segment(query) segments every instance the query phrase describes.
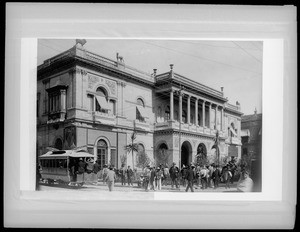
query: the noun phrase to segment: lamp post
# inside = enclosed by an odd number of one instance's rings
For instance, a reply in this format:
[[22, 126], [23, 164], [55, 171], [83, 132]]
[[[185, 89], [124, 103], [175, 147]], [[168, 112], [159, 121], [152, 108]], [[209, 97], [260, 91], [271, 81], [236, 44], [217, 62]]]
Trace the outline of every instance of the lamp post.
[[180, 113], [179, 118], [179, 167], [181, 170], [181, 131], [182, 115], [182, 98], [184, 95], [182, 92], [185, 88], [180, 84], [179, 88], [180, 89], [173, 92], [179, 96], [179, 101], [181, 111], [180, 109], [179, 111], [179, 115]]

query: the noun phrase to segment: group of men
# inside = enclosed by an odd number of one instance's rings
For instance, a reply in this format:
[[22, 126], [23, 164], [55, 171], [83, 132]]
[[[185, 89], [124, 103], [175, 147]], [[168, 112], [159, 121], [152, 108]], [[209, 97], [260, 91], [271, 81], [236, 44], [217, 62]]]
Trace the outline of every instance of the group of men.
[[[97, 174], [98, 182], [102, 176], [103, 184], [107, 183], [110, 192], [113, 190], [114, 184], [118, 176], [120, 177], [122, 185], [126, 185], [126, 179], [128, 186], [133, 186], [133, 180], [137, 180], [138, 186], [143, 186], [146, 191], [153, 190], [161, 190], [162, 186], [168, 184], [167, 180], [171, 179], [171, 184], [172, 190], [175, 186], [178, 190], [181, 183], [185, 187], [187, 192], [190, 188], [193, 193], [194, 191], [194, 185], [197, 189], [201, 184], [201, 189], [214, 188], [218, 188], [221, 181], [225, 183], [225, 188], [230, 188], [230, 184], [233, 180], [234, 173], [236, 169], [236, 165], [232, 162], [222, 167], [213, 164], [208, 166], [202, 165], [195, 166], [192, 164], [186, 166], [184, 165], [180, 170], [174, 161], [169, 169], [167, 165], [160, 164], [158, 167], [148, 165], [144, 169], [139, 178], [137, 178], [137, 173], [129, 166], [122, 165], [120, 169], [116, 169], [112, 166], [104, 165], [103, 169], [101, 170], [100, 164], [96, 162], [92, 165], [89, 165], [89, 162], [85, 163], [80, 159], [76, 166], [77, 166], [76, 174], [85, 171]], [[247, 186], [251, 185], [249, 178], [249, 174], [243, 171], [238, 183], [239, 184], [241, 180], [245, 180], [249, 182]], [[243, 186], [239, 189], [246, 189]], [[75, 181], [76, 176], [73, 181]]]

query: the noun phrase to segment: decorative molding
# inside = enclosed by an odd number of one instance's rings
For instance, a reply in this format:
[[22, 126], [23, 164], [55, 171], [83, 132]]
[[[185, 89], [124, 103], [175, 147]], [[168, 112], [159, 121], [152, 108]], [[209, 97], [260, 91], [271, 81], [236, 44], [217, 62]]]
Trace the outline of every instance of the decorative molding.
[[114, 95], [116, 94], [116, 83], [113, 81], [111, 81], [107, 79], [106, 78], [105, 83], [109, 88], [111, 93]]

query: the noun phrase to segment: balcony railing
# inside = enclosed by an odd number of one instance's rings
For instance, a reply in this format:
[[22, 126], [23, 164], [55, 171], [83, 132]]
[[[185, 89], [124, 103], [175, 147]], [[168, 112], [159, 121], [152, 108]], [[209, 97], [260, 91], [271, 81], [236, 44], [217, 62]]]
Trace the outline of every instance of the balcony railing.
[[93, 121], [97, 123], [99, 123], [107, 125], [116, 125], [116, 117], [114, 115], [110, 115], [105, 113], [94, 111], [96, 112], [92, 112]]
[[[207, 135], [214, 135], [214, 137], [217, 131], [218, 130], [208, 128], [204, 128], [201, 126], [197, 126], [194, 124], [181, 123], [181, 126], [178, 121], [166, 121], [164, 122], [156, 123], [154, 128], [156, 131], [160, 131], [169, 129], [173, 129], [180, 130], [183, 132], [192, 132]], [[219, 131], [219, 136], [222, 137], [226, 134], [222, 131]]]
[[231, 144], [240, 145], [241, 145], [241, 140], [237, 137], [231, 137], [230, 140]]
[[150, 131], [150, 127], [149, 122], [143, 122], [138, 120], [134, 120], [134, 127], [138, 129], [147, 130], [145, 131]]

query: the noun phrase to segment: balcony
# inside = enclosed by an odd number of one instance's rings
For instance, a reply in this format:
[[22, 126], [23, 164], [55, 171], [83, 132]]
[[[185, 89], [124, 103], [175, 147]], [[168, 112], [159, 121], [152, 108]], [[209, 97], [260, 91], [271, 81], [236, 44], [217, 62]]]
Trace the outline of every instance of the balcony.
[[56, 112], [52, 112], [48, 113], [48, 117], [47, 124], [52, 124], [60, 122], [62, 122], [66, 119], [65, 118], [66, 113], [62, 111], [54, 111]]
[[100, 123], [106, 125], [116, 125], [116, 117], [115, 115], [111, 115], [106, 113], [99, 112], [95, 111], [97, 112], [92, 112], [92, 117], [94, 122], [96, 123]]
[[231, 144], [240, 145], [242, 145], [241, 140], [237, 137], [231, 137], [230, 140]]
[[[181, 127], [180, 124], [178, 121], [165, 121], [167, 122], [156, 123], [155, 126], [155, 130], [158, 131], [169, 130], [167, 129], [181, 130], [182, 132], [186, 132], [197, 133], [205, 135], [211, 135], [215, 136], [216, 132], [216, 130], [208, 128], [204, 128], [201, 126], [197, 126], [194, 124], [181, 123]], [[224, 132], [223, 131], [219, 131], [219, 136], [223, 137], [224, 136]]]

